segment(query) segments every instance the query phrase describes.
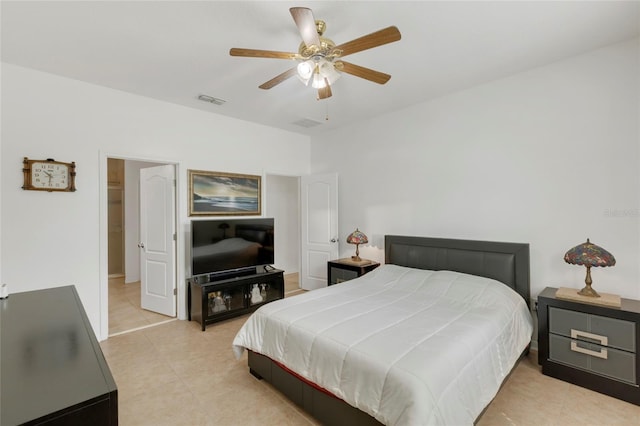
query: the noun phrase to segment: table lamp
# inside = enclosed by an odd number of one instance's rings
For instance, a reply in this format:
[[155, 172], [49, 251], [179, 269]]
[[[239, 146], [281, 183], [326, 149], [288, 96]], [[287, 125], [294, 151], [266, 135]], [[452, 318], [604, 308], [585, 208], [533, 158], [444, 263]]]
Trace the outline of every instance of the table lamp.
[[616, 262], [614, 256], [604, 249], [592, 243], [587, 238], [587, 242], [576, 246], [567, 251], [564, 257], [565, 262], [570, 264], [583, 265], [587, 268], [585, 281], [586, 286], [577, 293], [583, 296], [594, 297], [601, 297], [591, 286], [592, 282], [590, 271], [591, 266], [597, 267], [614, 266]]
[[364, 244], [368, 243], [368, 237], [357, 228], [355, 231], [350, 234], [347, 238], [347, 243], [356, 245], [356, 252], [355, 256], [351, 256], [351, 259], [355, 261], [359, 261], [363, 260], [359, 256], [359, 244]]

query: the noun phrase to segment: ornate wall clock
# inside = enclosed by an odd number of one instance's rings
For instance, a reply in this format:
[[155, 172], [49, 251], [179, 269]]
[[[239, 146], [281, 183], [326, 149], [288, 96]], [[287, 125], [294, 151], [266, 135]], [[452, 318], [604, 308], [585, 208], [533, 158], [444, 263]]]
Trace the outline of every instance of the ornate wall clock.
[[76, 191], [75, 184], [75, 162], [68, 163], [56, 161], [54, 159], [38, 160], [31, 160], [25, 157], [23, 163], [24, 183], [22, 187], [25, 190], [37, 190], [53, 192], [53, 191], [64, 192], [72, 192]]

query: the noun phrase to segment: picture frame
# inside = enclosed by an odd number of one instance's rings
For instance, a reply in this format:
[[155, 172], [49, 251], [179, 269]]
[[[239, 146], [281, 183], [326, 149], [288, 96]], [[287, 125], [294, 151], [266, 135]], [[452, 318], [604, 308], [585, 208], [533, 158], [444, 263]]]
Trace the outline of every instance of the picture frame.
[[261, 182], [261, 176], [198, 170], [188, 170], [189, 194], [189, 216], [222, 216], [261, 215], [261, 197], [262, 193]]

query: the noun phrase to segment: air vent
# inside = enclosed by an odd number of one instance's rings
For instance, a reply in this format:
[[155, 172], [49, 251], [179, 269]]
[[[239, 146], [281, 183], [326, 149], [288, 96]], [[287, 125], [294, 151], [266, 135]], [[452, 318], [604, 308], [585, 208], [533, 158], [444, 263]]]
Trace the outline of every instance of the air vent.
[[215, 104], [216, 105], [222, 105], [227, 101], [217, 98], [207, 95], [202, 94], [198, 96], [199, 100]]
[[317, 126], [322, 124], [324, 123], [320, 122], [310, 119], [304, 118], [306, 119], [301, 119], [292, 123], [292, 124], [307, 128], [309, 128]]

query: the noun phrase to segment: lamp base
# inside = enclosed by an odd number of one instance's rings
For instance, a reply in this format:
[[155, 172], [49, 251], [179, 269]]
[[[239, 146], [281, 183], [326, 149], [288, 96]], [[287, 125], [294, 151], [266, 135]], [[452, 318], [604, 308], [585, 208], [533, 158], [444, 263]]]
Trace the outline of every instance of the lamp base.
[[578, 292], [578, 294], [583, 296], [590, 297], [600, 297], [600, 296], [589, 284], [582, 289]]
[[579, 295], [589, 297], [595, 297], [597, 298], [601, 296], [596, 292], [596, 291], [592, 289], [591, 284], [592, 284], [592, 280], [590, 271], [591, 267], [590, 265], [586, 265], [586, 273], [585, 284], [586, 284], [584, 288], [578, 292]]
[[363, 260], [358, 256], [360, 255], [354, 255], [356, 256], [351, 256], [351, 259], [354, 261], [359, 262]]

